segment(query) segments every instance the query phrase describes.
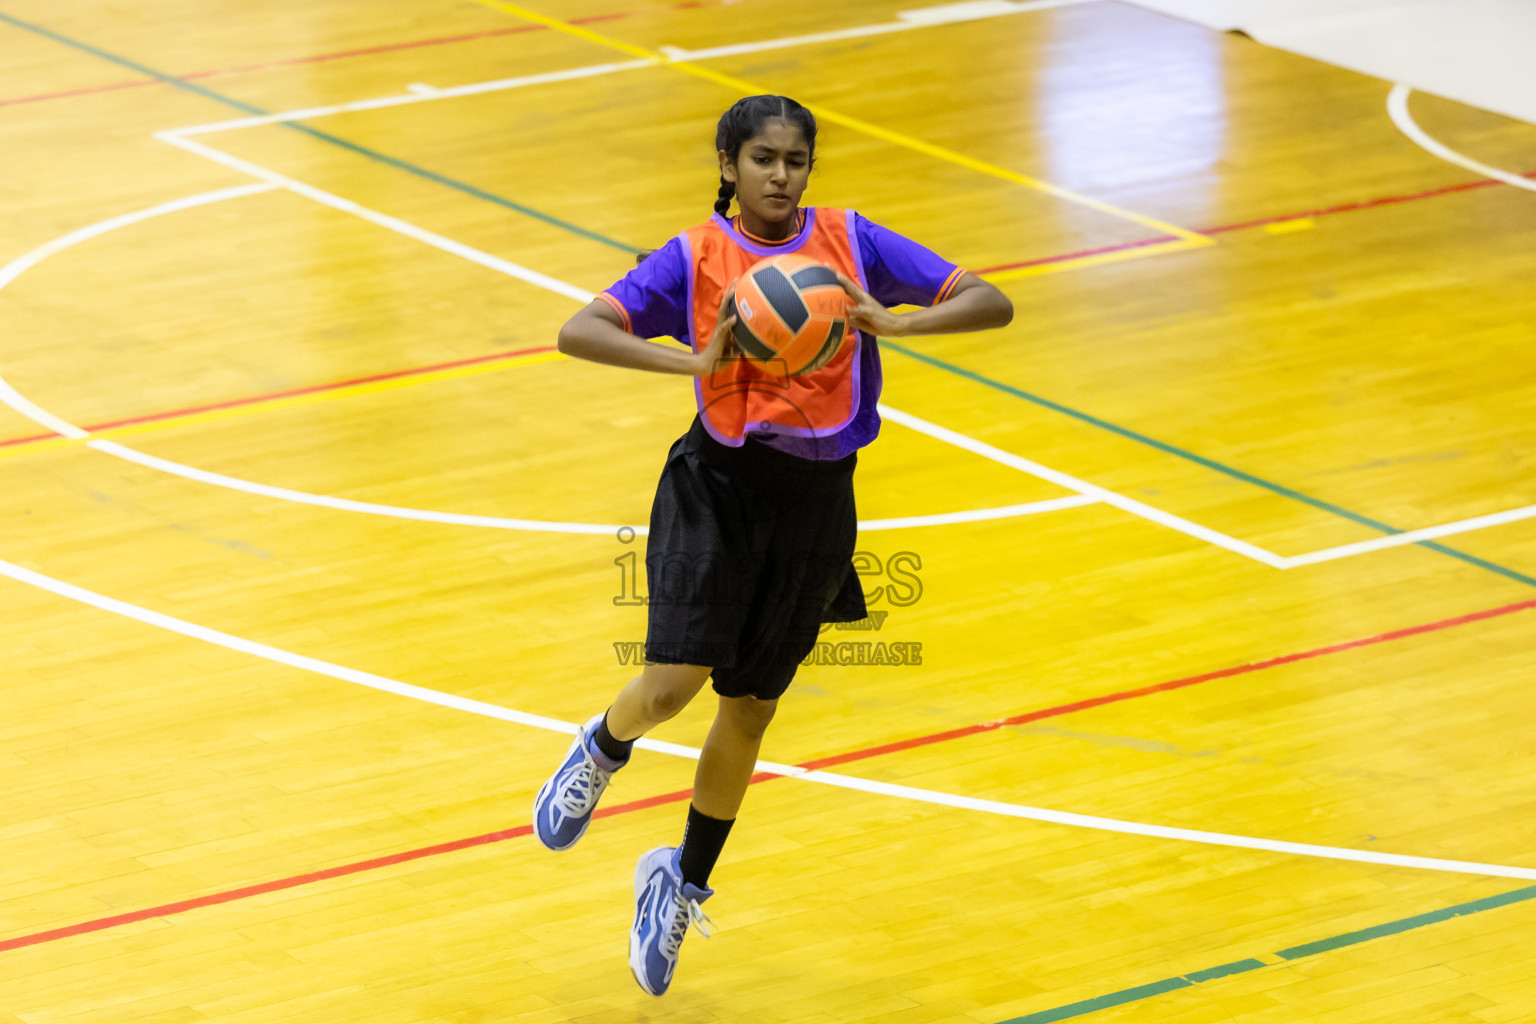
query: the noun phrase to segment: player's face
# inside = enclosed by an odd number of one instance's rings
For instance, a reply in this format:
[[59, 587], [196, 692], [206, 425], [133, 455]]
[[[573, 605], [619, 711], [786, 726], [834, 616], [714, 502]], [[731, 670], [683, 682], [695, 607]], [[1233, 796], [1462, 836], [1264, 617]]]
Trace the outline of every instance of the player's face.
[[807, 184], [810, 171], [810, 148], [801, 130], [788, 122], [776, 119], [768, 121], [762, 131], [744, 144], [733, 162], [724, 151], [720, 152], [721, 174], [736, 185], [737, 197], [748, 229], [758, 231], [769, 225], [783, 225], [794, 217]]

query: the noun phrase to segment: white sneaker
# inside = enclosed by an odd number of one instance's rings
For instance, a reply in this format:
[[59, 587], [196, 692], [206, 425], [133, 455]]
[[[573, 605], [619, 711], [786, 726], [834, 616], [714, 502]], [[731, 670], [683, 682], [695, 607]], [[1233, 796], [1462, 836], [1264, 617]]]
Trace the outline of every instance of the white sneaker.
[[713, 889], [700, 888], [682, 880], [679, 865], [680, 848], [660, 847], [641, 855], [635, 875], [636, 918], [629, 937], [629, 963], [637, 983], [649, 994], [660, 996], [667, 990], [675, 972], [680, 946], [690, 924], [707, 937], [711, 934], [704, 925], [710, 923], [699, 905], [713, 895]]
[[535, 798], [533, 820], [535, 836], [550, 850], [561, 851], [571, 848], [584, 834], [590, 823], [592, 814], [613, 773], [626, 764], [627, 760], [610, 769], [603, 768], [594, 759], [592, 737], [604, 716], [599, 714], [587, 722], [579, 731], [560, 767], [542, 787]]

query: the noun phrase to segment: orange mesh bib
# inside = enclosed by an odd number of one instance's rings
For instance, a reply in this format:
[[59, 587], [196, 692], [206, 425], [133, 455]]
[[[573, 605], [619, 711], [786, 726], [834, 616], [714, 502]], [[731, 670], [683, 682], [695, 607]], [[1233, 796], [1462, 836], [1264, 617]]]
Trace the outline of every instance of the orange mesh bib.
[[[837, 354], [822, 368], [798, 377], [775, 376], [765, 369], [740, 358], [723, 361], [707, 375], [696, 378], [695, 387], [701, 419], [714, 439], [731, 446], [740, 446], [749, 432], [762, 431], [801, 437], [828, 437], [848, 425], [859, 410], [859, 355], [864, 340], [858, 331], [852, 331]], [[850, 234], [851, 214], [837, 208], [807, 208], [806, 223], [797, 241], [778, 246], [761, 246], [740, 235], [720, 216], [685, 232], [690, 257], [689, 296], [691, 340], [696, 352], [703, 349], [714, 332], [724, 291], [743, 273], [764, 257], [792, 253], [823, 262], [863, 285], [864, 278]]]

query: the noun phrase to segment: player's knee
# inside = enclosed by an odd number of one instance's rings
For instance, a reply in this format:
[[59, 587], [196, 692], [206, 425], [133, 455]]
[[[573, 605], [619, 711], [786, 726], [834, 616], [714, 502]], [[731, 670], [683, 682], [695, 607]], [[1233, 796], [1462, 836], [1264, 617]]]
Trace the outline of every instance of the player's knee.
[[766, 731], [776, 712], [778, 700], [761, 700], [749, 697], [730, 698], [725, 701], [726, 707], [721, 710], [729, 715], [732, 723], [738, 730], [753, 738], [761, 738]]
[[684, 709], [696, 694], [709, 674], [710, 669], [685, 665], [649, 665], [645, 674], [644, 700], [646, 717], [653, 722], [665, 721], [674, 717]]
[[674, 717], [686, 707], [692, 695], [675, 686], [663, 685], [648, 691], [646, 695], [646, 716], [653, 721], [665, 721]]

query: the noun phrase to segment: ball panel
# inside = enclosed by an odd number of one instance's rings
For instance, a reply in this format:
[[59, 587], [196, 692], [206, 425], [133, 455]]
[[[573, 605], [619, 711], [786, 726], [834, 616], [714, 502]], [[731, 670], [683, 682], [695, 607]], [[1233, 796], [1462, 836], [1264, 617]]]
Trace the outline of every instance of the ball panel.
[[821, 264], [814, 264], [792, 272], [790, 278], [794, 285], [803, 292], [809, 289], [819, 286], [832, 286], [841, 291], [835, 272], [831, 268]]
[[802, 293], [801, 298], [811, 314], [833, 317], [846, 317], [850, 301], [848, 296], [839, 285], [832, 288], [819, 287]]
[[820, 349], [801, 372], [809, 372], [820, 368], [828, 363], [840, 349], [845, 331], [846, 321], [840, 318], [832, 321], [827, 337]]
[[804, 325], [810, 314], [799, 292], [784, 273], [778, 267], [771, 265], [750, 272], [752, 281], [768, 301], [774, 313], [780, 318], [791, 333], [798, 332]]
[[837, 279], [836, 272], [821, 262], [794, 254], [764, 259], [737, 280], [732, 306], [739, 320], [732, 332], [744, 356], [775, 376], [798, 376], [826, 366], [837, 356], [847, 335], [846, 318], [850, 300]]
[[732, 329], [732, 336], [738, 346], [749, 358], [761, 362], [767, 362], [777, 357], [775, 351], [753, 332], [746, 319], [741, 315], [734, 296], [727, 307], [726, 316], [737, 315], [737, 322]]
[[779, 353], [787, 366], [791, 376], [805, 373], [808, 364], [814, 359], [823, 345], [832, 325], [831, 319], [824, 317], [813, 317]]
[[794, 337], [787, 327], [775, 313], [769, 300], [761, 291], [755, 276], [745, 276], [737, 283], [735, 298], [741, 322], [771, 351], [777, 352]]

